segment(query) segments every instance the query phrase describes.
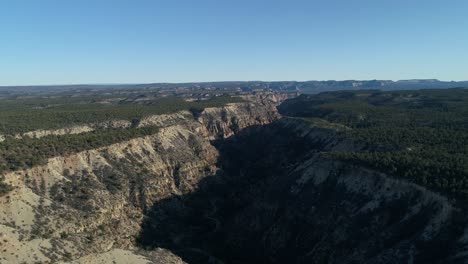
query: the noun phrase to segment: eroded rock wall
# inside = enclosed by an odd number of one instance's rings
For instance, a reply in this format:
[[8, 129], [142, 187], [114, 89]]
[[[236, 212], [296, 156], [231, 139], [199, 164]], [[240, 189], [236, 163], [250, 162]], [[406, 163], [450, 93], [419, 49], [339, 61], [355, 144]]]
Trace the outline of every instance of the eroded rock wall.
[[196, 117], [185, 111], [169, 115], [153, 116], [142, 120], [139, 126], [156, 125], [161, 128], [157, 134], [70, 155], [51, 158], [46, 165], [24, 170], [7, 173], [4, 180], [15, 187], [13, 191], [0, 199], [0, 232], [5, 239], [0, 246], [0, 258], [11, 263], [34, 263], [34, 261], [51, 262], [78, 259], [87, 260], [86, 256], [96, 256], [113, 249], [131, 250], [135, 248], [135, 242], [145, 210], [159, 200], [176, 195], [183, 195], [194, 191], [202, 178], [215, 176], [217, 169], [216, 164], [219, 154], [216, 148], [211, 144], [211, 140], [229, 136], [249, 126], [269, 123], [278, 118], [275, 108], [251, 102], [229, 104], [225, 107], [207, 109]]
[[357, 150], [361, 147], [358, 143], [340, 138], [334, 130], [316, 127], [305, 121], [294, 119], [283, 119], [268, 125], [248, 128], [217, 145], [219, 152], [220, 181], [209, 183], [207, 187], [191, 194], [167, 198], [155, 203], [145, 220], [140, 238], [142, 244], [152, 246], [165, 246], [191, 263], [206, 263], [209, 256], [225, 263], [464, 263], [466, 217], [447, 198], [416, 185], [361, 166], [334, 160], [328, 153], [335, 150]]

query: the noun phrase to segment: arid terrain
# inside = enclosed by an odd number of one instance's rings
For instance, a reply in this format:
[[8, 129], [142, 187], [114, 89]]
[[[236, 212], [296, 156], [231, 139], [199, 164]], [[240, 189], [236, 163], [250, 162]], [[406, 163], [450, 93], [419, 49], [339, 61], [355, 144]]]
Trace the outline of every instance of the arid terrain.
[[[305, 96], [277, 91], [233, 92], [211, 96], [201, 101], [200, 93], [177, 95], [176, 101], [135, 93], [104, 96], [89, 102], [75, 94], [32, 97], [13, 95], [4, 99], [4, 105], [20, 101], [31, 107], [39, 119], [42, 112], [58, 121], [48, 130], [43, 123], [21, 122], [3, 125], [2, 148], [2, 195], [0, 199], [0, 263], [360, 263], [465, 263], [467, 242], [463, 178], [459, 182], [458, 167], [446, 167], [452, 173], [447, 185], [436, 185], [433, 172], [423, 166], [413, 173], [427, 175], [425, 182], [408, 174], [401, 157], [398, 163], [383, 163], [384, 158], [368, 160], [364, 154], [400, 156], [401, 147], [362, 140], [359, 133], [372, 133], [385, 115], [371, 115], [391, 106], [402, 110], [410, 98], [418, 105], [427, 101], [425, 92], [394, 95], [371, 91], [355, 95], [336, 93]], [[84, 109], [72, 114], [83, 123], [62, 119], [63, 101], [87, 105], [99, 113], [90, 115]], [[340, 109], [350, 98], [365, 99], [373, 107], [369, 113], [362, 108], [345, 111], [351, 115], [342, 120]], [[21, 118], [25, 109], [3, 113], [10, 120]], [[153, 107], [159, 104], [174, 108], [168, 112]], [[432, 103], [440, 99], [434, 91]], [[422, 145], [412, 144], [413, 152]], [[359, 124], [368, 121], [364, 131]], [[444, 99], [450, 114], [449, 99]], [[396, 167], [392, 171], [381, 164]], [[466, 157], [461, 154], [460, 167]], [[457, 138], [466, 139], [460, 131]]]

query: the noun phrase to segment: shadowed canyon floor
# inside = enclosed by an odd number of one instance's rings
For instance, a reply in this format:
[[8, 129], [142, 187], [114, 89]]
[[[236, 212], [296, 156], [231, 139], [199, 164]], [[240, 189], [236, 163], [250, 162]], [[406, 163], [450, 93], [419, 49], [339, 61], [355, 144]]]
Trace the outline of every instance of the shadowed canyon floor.
[[413, 184], [390, 178], [380, 173], [357, 166], [341, 163], [328, 158], [324, 153], [334, 150], [360, 147], [348, 141], [337, 141], [332, 130], [309, 127], [306, 122], [290, 119], [285, 119], [268, 125], [249, 127], [231, 138], [214, 143], [220, 153], [217, 164], [220, 169], [217, 174], [204, 178], [194, 193], [174, 196], [158, 201], [147, 212], [138, 241], [142, 247], [161, 247], [169, 249], [189, 263], [405, 263], [452, 263], [463, 262], [462, 258], [458, 259], [455, 254], [463, 248], [463, 235], [462, 215], [451, 206], [446, 199]]

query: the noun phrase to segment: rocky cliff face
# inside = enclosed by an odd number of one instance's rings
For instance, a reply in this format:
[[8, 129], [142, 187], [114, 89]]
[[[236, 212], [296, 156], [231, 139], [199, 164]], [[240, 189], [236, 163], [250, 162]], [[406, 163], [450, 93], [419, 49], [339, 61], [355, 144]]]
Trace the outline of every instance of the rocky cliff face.
[[464, 261], [464, 250], [468, 236], [464, 236], [465, 221], [458, 208], [445, 198], [420, 187], [359, 166], [334, 161], [326, 153], [332, 150], [361, 148], [358, 143], [337, 139], [335, 130], [316, 127], [300, 120], [284, 118], [280, 120], [275, 105], [285, 98], [277, 95], [258, 95], [247, 98], [252, 102], [232, 104], [221, 108], [209, 108], [194, 116], [189, 112], [149, 117], [141, 121], [140, 126], [156, 124], [162, 128], [158, 133], [105, 147], [50, 159], [46, 165], [6, 174], [6, 181], [16, 187], [13, 192], [0, 199], [0, 263], [61, 262], [84, 263], [148, 263], [340, 263], [455, 263]]
[[[151, 116], [141, 121], [140, 126], [157, 125], [161, 127], [157, 134], [67, 156], [51, 158], [46, 165], [26, 170], [12, 172], [5, 175], [6, 181], [16, 188], [7, 196], [0, 198], [0, 233], [4, 239], [0, 245], [0, 259], [9, 263], [21, 263], [68, 261], [74, 260], [80, 263], [92, 263], [96, 259], [109, 257], [109, 250], [133, 250], [143, 217], [144, 212], [157, 201], [176, 195], [183, 195], [194, 191], [201, 179], [215, 174], [217, 170], [216, 163], [219, 153], [211, 143], [212, 140], [230, 136], [248, 126], [270, 123], [279, 117], [276, 111], [269, 105], [260, 105], [254, 102], [248, 102], [229, 105], [221, 108], [209, 108], [195, 117], [189, 112], [181, 112], [170, 115]], [[143, 259], [163, 263], [179, 263], [179, 259], [162, 250], [141, 253]], [[60, 131], [64, 133], [87, 132], [79, 128]], [[130, 255], [136, 261], [140, 257], [129, 251], [115, 253]], [[49, 133], [44, 132], [30, 135], [39, 137]], [[169, 258], [168, 262], [160, 260]]]
[[283, 119], [268, 125], [251, 127], [216, 145], [220, 153], [218, 164], [220, 169], [217, 178], [205, 178], [202, 187], [193, 193], [164, 199], [154, 204], [144, 222], [139, 242], [147, 246], [164, 246], [191, 263], [207, 263], [210, 259], [214, 263], [465, 263], [464, 250], [466, 243], [464, 217], [456, 207], [445, 198], [423, 188], [366, 168], [333, 160], [327, 153], [333, 150], [360, 149], [359, 143], [339, 139], [334, 130], [319, 128], [297, 119]]

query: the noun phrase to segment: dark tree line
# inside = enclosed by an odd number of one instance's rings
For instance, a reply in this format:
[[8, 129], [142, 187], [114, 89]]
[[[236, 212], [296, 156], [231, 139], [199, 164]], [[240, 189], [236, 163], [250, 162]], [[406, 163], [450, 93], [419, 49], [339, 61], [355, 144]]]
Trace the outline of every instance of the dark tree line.
[[101, 103], [107, 99], [102, 97], [97, 103], [96, 98], [90, 97], [86, 97], [73, 100], [69, 98], [56, 98], [50, 99], [36, 98], [12, 100], [0, 100], [0, 134], [12, 135], [18, 133], [22, 133], [39, 129], [58, 129], [72, 125], [104, 122], [111, 120], [139, 120], [149, 115], [166, 114], [184, 110], [200, 111], [208, 107], [219, 107], [234, 102], [242, 102], [241, 98], [226, 96], [220, 96], [205, 100], [191, 101], [187, 101], [179, 97], [167, 97], [159, 98], [142, 103], [135, 100], [131, 101], [124, 99], [116, 102], [108, 103]]
[[[134, 101], [121, 100], [116, 103], [107, 104], [97, 103], [97, 101], [116, 97], [110, 94], [109, 98], [77, 97], [32, 98], [12, 100], [0, 100], [0, 134], [6, 134], [6, 140], [0, 143], [0, 175], [5, 172], [17, 170], [45, 164], [48, 158], [101, 147], [135, 138], [153, 134], [158, 131], [158, 127], [147, 127], [137, 128], [140, 120], [146, 116], [171, 113], [183, 110], [190, 110], [195, 117], [208, 107], [220, 107], [232, 102], [242, 102], [240, 98], [226, 96], [214, 97], [206, 100], [188, 101], [178, 97], [170, 97], [158, 98], [141, 104]], [[111, 120], [126, 120], [131, 121], [132, 127], [124, 129], [100, 129], [87, 133], [63, 135], [52, 135], [39, 138], [25, 137], [21, 139], [16, 139], [10, 135], [38, 129], [50, 129], [61, 128], [74, 125], [104, 122]], [[0, 178], [0, 196], [5, 194], [12, 190], [11, 186], [5, 183], [3, 178]]]
[[346, 151], [330, 153], [334, 157], [342, 160], [375, 168], [383, 172], [406, 179], [434, 190], [460, 197], [468, 197], [468, 89], [457, 89], [384, 92], [378, 91], [349, 91], [333, 92], [301, 97], [287, 101], [280, 107], [280, 111], [284, 114], [292, 116], [309, 118], [309, 120], [320, 119], [345, 126], [349, 128], [340, 132], [342, 137], [354, 139], [362, 143], [364, 147], [360, 152]]
[[11, 171], [45, 164], [48, 158], [68, 154], [79, 152], [85, 150], [97, 148], [105, 146], [134, 138], [153, 134], [158, 131], [158, 127], [144, 127], [140, 128], [114, 129], [103, 129], [81, 134], [57, 135], [52, 135], [40, 138], [32, 138], [26, 137], [21, 140], [10, 138], [0, 144], [0, 173], [9, 170]]

